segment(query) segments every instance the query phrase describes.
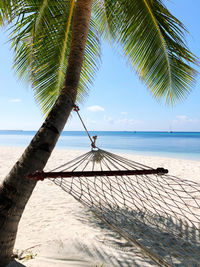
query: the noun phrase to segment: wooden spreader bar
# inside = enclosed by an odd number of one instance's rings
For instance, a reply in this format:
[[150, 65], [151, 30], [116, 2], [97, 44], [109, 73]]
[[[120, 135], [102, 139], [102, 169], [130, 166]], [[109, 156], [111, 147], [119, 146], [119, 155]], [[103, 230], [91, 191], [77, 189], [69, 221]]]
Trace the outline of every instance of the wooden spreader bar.
[[33, 179], [37, 181], [41, 180], [41, 181], [45, 179], [46, 178], [57, 178], [62, 177], [60, 178], [79, 177], [84, 177], [103, 176], [114, 176], [133, 175], [139, 175], [158, 174], [164, 174], [168, 173], [168, 170], [163, 168], [156, 168], [158, 169], [154, 169], [134, 170], [126, 170], [102, 171], [83, 171], [63, 172], [40, 172], [38, 171], [33, 174], [28, 175], [27, 178], [29, 179]]

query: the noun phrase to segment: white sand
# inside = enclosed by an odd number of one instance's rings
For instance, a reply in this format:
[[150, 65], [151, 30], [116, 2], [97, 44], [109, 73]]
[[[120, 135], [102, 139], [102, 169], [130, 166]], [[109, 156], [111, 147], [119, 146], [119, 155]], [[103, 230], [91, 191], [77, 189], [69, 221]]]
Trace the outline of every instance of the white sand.
[[[17, 238], [15, 246], [15, 250], [25, 258], [9, 265], [10, 266], [25, 266], [29, 267], [58, 266], [118, 266], [157, 266], [150, 259], [146, 257], [136, 248], [110, 230], [101, 228], [94, 222], [96, 220], [90, 212], [71, 196], [63, 191], [49, 180], [38, 183], [31, 197], [20, 222]], [[182, 178], [200, 182], [200, 162], [180, 159], [157, 157], [140, 156], [130, 155], [121, 155], [133, 160], [152, 167], [163, 167], [169, 169], [170, 173]], [[23, 151], [23, 148], [9, 147], [0, 147], [0, 179], [4, 178]], [[47, 165], [47, 169], [51, 169], [62, 164], [84, 153], [84, 151], [75, 151], [55, 150], [52, 155]]]

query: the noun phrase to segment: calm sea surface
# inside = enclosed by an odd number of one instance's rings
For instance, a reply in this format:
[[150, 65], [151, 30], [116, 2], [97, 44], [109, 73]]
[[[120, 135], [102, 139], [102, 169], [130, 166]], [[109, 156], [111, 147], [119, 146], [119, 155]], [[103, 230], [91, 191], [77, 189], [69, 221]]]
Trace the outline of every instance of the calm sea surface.
[[[200, 160], [200, 132], [171, 132], [173, 133], [165, 132], [112, 132], [104, 131], [98, 132], [89, 132], [93, 135], [98, 135], [97, 143], [97, 147], [115, 152], [121, 152], [150, 155], [164, 156]], [[57, 144], [57, 148], [70, 149], [83, 149], [90, 150], [90, 142], [85, 132], [83, 131], [64, 131], [62, 134]], [[0, 131], [0, 146], [19, 146], [23, 147], [27, 146], [36, 132], [34, 131]]]

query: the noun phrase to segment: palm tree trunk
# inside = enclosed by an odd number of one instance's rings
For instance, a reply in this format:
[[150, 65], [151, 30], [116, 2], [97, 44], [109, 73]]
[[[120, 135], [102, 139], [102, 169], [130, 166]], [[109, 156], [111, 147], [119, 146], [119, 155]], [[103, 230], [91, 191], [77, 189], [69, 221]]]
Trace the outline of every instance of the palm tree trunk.
[[62, 91], [49, 115], [21, 157], [16, 163], [1, 185], [0, 186], [0, 267], [7, 265], [11, 258], [15, 241], [19, 221], [22, 215], [24, 209], [36, 184], [36, 181], [31, 181], [26, 178], [28, 174], [33, 173], [37, 170], [42, 170], [50, 156], [53, 149], [63, 129], [71, 111], [73, 104], [76, 100], [77, 92], [84, 55], [85, 48], [88, 32], [91, 13], [91, 9], [93, 0], [77, 0], [73, 21], [71, 45], [68, 65], [64, 85]]

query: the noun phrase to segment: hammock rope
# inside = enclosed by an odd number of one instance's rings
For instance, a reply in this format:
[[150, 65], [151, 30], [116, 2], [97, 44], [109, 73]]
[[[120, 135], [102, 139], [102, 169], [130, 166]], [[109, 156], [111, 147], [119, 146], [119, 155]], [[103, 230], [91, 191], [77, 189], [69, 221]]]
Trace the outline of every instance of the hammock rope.
[[55, 168], [50, 173], [38, 172], [29, 176], [29, 178], [40, 179], [48, 178], [88, 208], [102, 221], [107, 224], [110, 228], [119, 233], [127, 240], [131, 242], [152, 259], [160, 266], [196, 267], [200, 266], [200, 184], [192, 181], [184, 180], [174, 176], [167, 174], [168, 171], [162, 168], [154, 169], [150, 167], [97, 148], [94, 142], [95, 147], [90, 151], [65, 164]]
[[[86, 132], [91, 142], [91, 146], [92, 148], [96, 148], [96, 143], [95, 145], [97, 137], [98, 136], [94, 136], [91, 138], [91, 137], [87, 129], [85, 124], [84, 123], [82, 118], [79, 113], [79, 109], [80, 110], [78, 106], [74, 104], [73, 107], [73, 109], [77, 114]], [[93, 138], [93, 141], [92, 139]]]

